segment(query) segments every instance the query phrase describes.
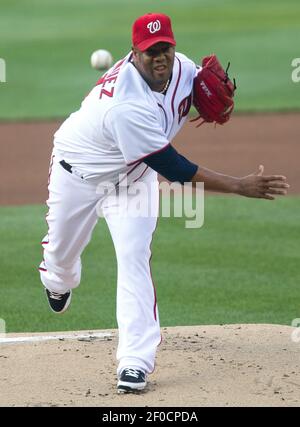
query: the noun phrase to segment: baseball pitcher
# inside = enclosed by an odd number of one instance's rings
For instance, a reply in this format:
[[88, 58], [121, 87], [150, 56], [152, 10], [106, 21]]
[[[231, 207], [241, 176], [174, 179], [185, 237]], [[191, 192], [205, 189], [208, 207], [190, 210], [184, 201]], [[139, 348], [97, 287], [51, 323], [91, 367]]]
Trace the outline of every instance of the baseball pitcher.
[[[176, 44], [169, 16], [157, 13], [151, 13], [140, 17], [134, 22], [132, 30], [132, 50], [103, 75], [81, 104], [80, 109], [69, 116], [54, 135], [54, 145], [49, 174], [49, 196], [47, 203], [49, 210], [47, 215], [48, 231], [43, 241], [44, 257], [39, 268], [41, 277], [51, 309], [56, 313], [63, 313], [69, 306], [73, 289], [79, 285], [81, 273], [81, 254], [89, 242], [99, 216], [99, 210], [107, 223], [114, 243], [118, 269], [117, 286], [117, 316], [119, 335], [117, 354], [118, 392], [138, 391], [145, 388], [147, 377], [154, 369], [156, 349], [161, 339], [157, 301], [150, 268], [151, 244], [156, 225], [159, 205], [157, 173], [174, 182], [204, 182], [205, 189], [256, 198], [273, 199], [275, 195], [286, 194], [288, 185], [284, 176], [279, 175], [263, 176], [263, 166], [255, 173], [241, 178], [225, 175], [195, 164], [178, 153], [170, 143], [186, 121], [192, 103], [196, 108], [202, 121], [223, 124], [230, 118], [234, 105], [235, 82], [231, 81], [215, 55], [205, 57], [200, 67], [182, 54], [174, 51]], [[137, 202], [136, 197], [152, 215], [136, 217], [128, 214], [128, 206]], [[145, 184], [142, 195], [131, 190], [137, 182]], [[108, 182], [116, 191], [114, 197], [110, 197], [105, 188]], [[125, 177], [127, 185], [121, 185]]]

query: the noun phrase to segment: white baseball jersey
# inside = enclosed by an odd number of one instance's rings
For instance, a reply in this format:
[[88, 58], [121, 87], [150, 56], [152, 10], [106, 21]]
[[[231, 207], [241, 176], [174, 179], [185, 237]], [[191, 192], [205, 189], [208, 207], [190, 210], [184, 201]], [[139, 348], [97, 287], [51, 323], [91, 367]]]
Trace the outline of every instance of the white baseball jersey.
[[74, 167], [76, 171], [86, 179], [99, 182], [111, 182], [115, 184], [119, 181], [120, 174], [127, 174], [129, 183], [134, 181], [147, 172], [147, 167], [143, 161], [145, 157], [162, 149], [173, 139], [184, 123], [190, 108], [193, 79], [196, 74], [196, 65], [183, 54], [176, 53], [171, 80], [166, 96], [152, 90], [131, 62], [132, 55], [130, 52], [125, 58], [114, 65], [100, 80], [83, 101], [79, 110], [69, 116], [54, 135], [54, 153], [58, 159], [63, 159]]
[[[165, 96], [152, 91], [131, 62], [131, 53], [106, 73], [83, 101], [80, 109], [69, 117], [55, 134], [54, 151], [49, 176], [49, 190], [47, 222], [49, 227], [47, 234], [43, 239], [44, 256], [39, 268], [42, 282], [46, 288], [52, 292], [63, 294], [79, 285], [81, 276], [81, 254], [89, 242], [98, 219], [98, 206], [106, 221], [113, 240], [118, 264], [117, 295], [117, 316], [119, 332], [118, 354], [118, 376], [126, 366], [141, 369], [148, 373], [153, 372], [156, 349], [161, 339], [156, 296], [150, 266], [152, 237], [156, 227], [159, 203], [159, 191], [156, 173], [142, 161], [146, 157], [165, 148], [182, 126], [190, 109], [193, 80], [196, 73], [196, 65], [182, 54], [176, 54], [171, 81]], [[127, 175], [128, 186], [120, 186], [115, 198], [97, 191], [97, 183], [108, 182], [117, 184], [123, 174]], [[137, 217], [130, 214], [130, 206], [142, 205], [144, 211], [152, 214]], [[72, 165], [72, 174], [61, 166], [60, 159]], [[142, 182], [144, 191], [131, 191]], [[86, 179], [78, 178], [77, 174]]]

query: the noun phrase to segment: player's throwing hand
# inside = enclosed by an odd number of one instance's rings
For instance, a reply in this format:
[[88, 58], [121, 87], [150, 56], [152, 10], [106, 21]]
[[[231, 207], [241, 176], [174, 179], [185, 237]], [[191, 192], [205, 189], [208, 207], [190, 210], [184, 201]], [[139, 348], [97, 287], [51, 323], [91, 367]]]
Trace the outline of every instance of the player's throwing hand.
[[286, 195], [289, 185], [286, 181], [286, 177], [281, 175], [263, 175], [264, 170], [264, 166], [260, 165], [258, 171], [254, 173], [244, 177], [238, 179], [237, 184], [237, 189], [236, 193], [247, 197], [268, 199], [269, 200], [274, 200], [276, 195]]

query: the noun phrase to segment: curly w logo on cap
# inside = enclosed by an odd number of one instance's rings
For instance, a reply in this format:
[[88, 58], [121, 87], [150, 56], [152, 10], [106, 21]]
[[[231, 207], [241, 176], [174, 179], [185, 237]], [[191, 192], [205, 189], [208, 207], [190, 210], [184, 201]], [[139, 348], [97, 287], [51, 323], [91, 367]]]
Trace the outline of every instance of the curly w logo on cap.
[[151, 34], [152, 34], [160, 30], [161, 28], [161, 24], [159, 20], [155, 20], [157, 21], [152, 22], [154, 21], [148, 23], [147, 27], [149, 30]]
[[175, 46], [176, 44], [174, 37], [170, 18], [166, 15], [157, 13], [149, 13], [138, 18], [134, 23], [132, 29], [132, 40], [133, 46], [137, 48], [142, 51], [146, 50], [153, 45], [160, 42], [166, 42], [171, 44]]

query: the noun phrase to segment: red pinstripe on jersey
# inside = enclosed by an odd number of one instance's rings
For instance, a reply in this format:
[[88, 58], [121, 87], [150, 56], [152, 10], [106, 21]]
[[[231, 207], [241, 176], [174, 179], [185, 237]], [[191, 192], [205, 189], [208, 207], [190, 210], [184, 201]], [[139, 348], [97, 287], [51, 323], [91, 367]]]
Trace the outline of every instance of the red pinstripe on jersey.
[[171, 105], [172, 109], [173, 119], [175, 118], [175, 111], [174, 104], [175, 98], [179, 83], [181, 76], [181, 62], [177, 56], [175, 56], [175, 59], [177, 59], [179, 66], [178, 76], [174, 91], [172, 96], [172, 100]]

